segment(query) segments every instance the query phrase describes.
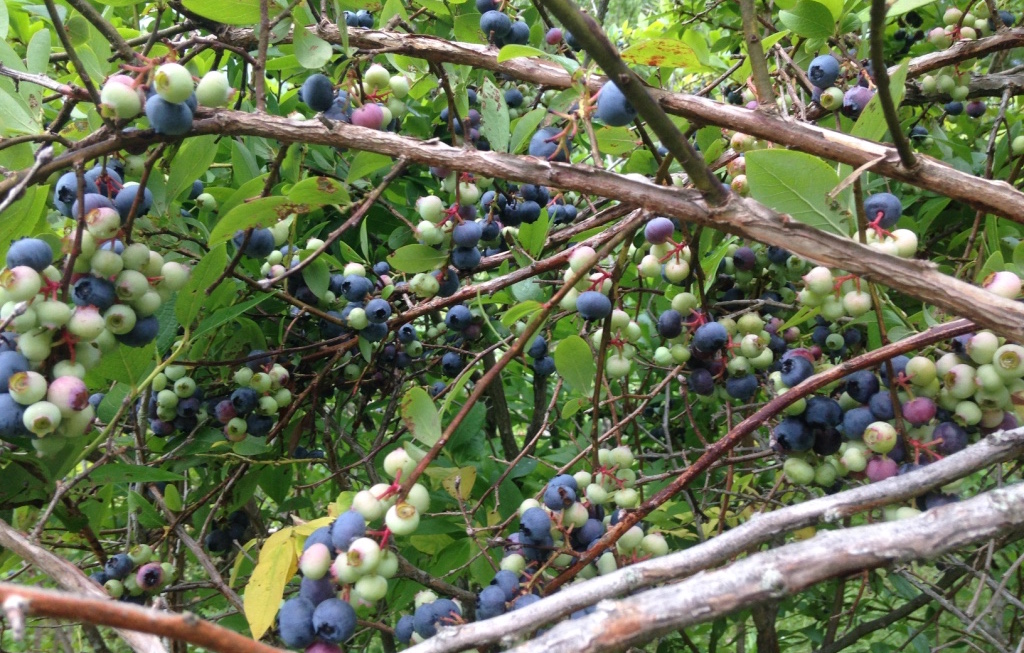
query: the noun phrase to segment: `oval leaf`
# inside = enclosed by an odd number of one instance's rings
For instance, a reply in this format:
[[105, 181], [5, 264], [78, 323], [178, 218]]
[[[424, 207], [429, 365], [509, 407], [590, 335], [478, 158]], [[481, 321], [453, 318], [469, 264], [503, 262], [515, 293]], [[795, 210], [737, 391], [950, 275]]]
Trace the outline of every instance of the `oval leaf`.
[[831, 205], [826, 197], [839, 183], [838, 175], [832, 167], [817, 157], [800, 152], [778, 149], [755, 150], [746, 154], [747, 178], [752, 198], [782, 213], [787, 213], [795, 219], [827, 232], [844, 236], [850, 236], [850, 217]]
[[268, 538], [260, 552], [257, 564], [245, 589], [243, 605], [253, 638], [259, 640], [273, 624], [281, 602], [287, 582], [297, 572], [297, 557], [292, 540], [293, 528], [287, 527], [276, 532]]
[[421, 388], [415, 386], [405, 394], [401, 403], [401, 415], [404, 425], [416, 439], [428, 446], [433, 446], [440, 438], [442, 433], [439, 414], [433, 401], [427, 392]]
[[779, 16], [784, 25], [798, 35], [810, 38], [824, 38], [832, 35], [835, 30], [835, 22], [828, 7], [814, 0], [801, 0], [792, 11], [780, 11]]
[[624, 60], [636, 64], [661, 67], [682, 68], [695, 68], [700, 67], [701, 63], [695, 51], [689, 45], [674, 39], [652, 39], [638, 43], [623, 51], [621, 55]]
[[414, 273], [430, 271], [436, 269], [442, 265], [448, 257], [446, 253], [425, 245], [417, 244], [410, 244], [400, 248], [387, 257], [389, 264], [396, 270], [407, 273]]
[[558, 344], [553, 355], [556, 369], [566, 385], [572, 390], [582, 394], [588, 394], [593, 387], [596, 371], [596, 366], [593, 353], [590, 347], [584, 339], [576, 335], [571, 335], [561, 340]]

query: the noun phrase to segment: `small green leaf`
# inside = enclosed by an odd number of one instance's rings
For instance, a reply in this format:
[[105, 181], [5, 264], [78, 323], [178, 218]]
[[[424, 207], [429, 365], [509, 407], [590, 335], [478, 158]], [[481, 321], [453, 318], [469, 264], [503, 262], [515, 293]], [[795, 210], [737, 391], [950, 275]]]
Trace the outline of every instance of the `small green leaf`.
[[544, 247], [548, 234], [550, 223], [546, 208], [541, 211], [541, 215], [538, 220], [531, 224], [524, 224], [519, 227], [519, 239], [522, 245], [531, 256], [535, 258], [539, 257]]
[[596, 366], [593, 353], [590, 347], [582, 337], [575, 335], [571, 335], [559, 341], [554, 353], [554, 358], [556, 369], [569, 389], [582, 394], [588, 394], [593, 387], [596, 371]]
[[203, 17], [213, 21], [230, 25], [251, 25], [260, 22], [260, 0], [219, 0], [213, 3], [208, 0], [183, 0], [183, 4], [186, 8]]
[[426, 391], [419, 387], [412, 387], [403, 397], [401, 404], [401, 415], [404, 425], [416, 439], [428, 446], [433, 446], [440, 438], [442, 434], [440, 417], [432, 399]]
[[528, 57], [538, 57], [547, 58], [547, 53], [532, 46], [513, 44], [502, 47], [497, 56], [497, 61], [501, 62], [517, 58]]
[[218, 148], [216, 142], [217, 136], [210, 135], [197, 137], [188, 139], [180, 148], [172, 163], [166, 187], [166, 199], [168, 203], [174, 200], [186, 190], [191, 188], [195, 180], [199, 179], [210, 167], [217, 153]]
[[296, 19], [293, 26], [294, 52], [299, 63], [306, 69], [319, 70], [327, 64], [333, 54], [331, 45], [309, 30]]
[[243, 601], [244, 612], [254, 639], [260, 639], [271, 627], [277, 614], [288, 581], [297, 571], [297, 556], [293, 542], [293, 528], [285, 527], [272, 534], [263, 545], [256, 565], [246, 586]]
[[122, 463], [108, 463], [91, 472], [89, 477], [92, 482], [98, 485], [113, 483], [135, 483], [164, 481], [168, 482], [184, 480], [184, 477], [179, 474], [152, 467]]
[[791, 12], [784, 10], [779, 12], [780, 19], [784, 25], [798, 35], [810, 38], [824, 38], [832, 35], [835, 29], [835, 21], [829, 8], [814, 0], [800, 0]]
[[271, 295], [260, 294], [255, 297], [240, 303], [220, 309], [201, 321], [199, 325], [193, 333], [193, 337], [197, 337], [202, 334], [207, 332], [234, 320], [241, 314], [267, 300]]
[[392, 165], [393, 161], [392, 157], [384, 154], [380, 154], [367, 151], [363, 151], [358, 153], [353, 159], [346, 180], [347, 183], [365, 179], [372, 174]]
[[480, 130], [483, 136], [487, 138], [493, 151], [503, 152], [507, 150], [510, 138], [508, 110], [503, 91], [494, 84], [489, 78], [485, 78], [482, 86], [478, 91], [478, 96], [482, 118]]
[[97, 379], [105, 381], [115, 380], [128, 382], [134, 388], [147, 377], [150, 372], [155, 366], [154, 357], [155, 347], [152, 343], [144, 347], [132, 347], [120, 346], [105, 354], [97, 365], [88, 371], [87, 379], [93, 380]]
[[223, 272], [227, 264], [226, 245], [221, 245], [210, 250], [193, 269], [189, 280], [184, 288], [179, 292], [175, 305], [175, 315], [179, 323], [184, 326], [191, 325], [192, 321], [199, 315], [207, 301], [206, 291]]
[[183, 507], [181, 495], [176, 485], [169, 484], [164, 487], [163, 496], [165, 504], [169, 510], [176, 512], [180, 512]]
[[[862, 111], [851, 131], [851, 135], [868, 140], [879, 141], [884, 137], [888, 130], [888, 126], [884, 117], [880, 99], [877, 91]], [[905, 93], [905, 81], [908, 69], [909, 59], [905, 59], [897, 70], [890, 78], [890, 88], [894, 105], [899, 107]]]
[[515, 124], [510, 141], [510, 147], [509, 152], [514, 153], [519, 153], [524, 150], [527, 144], [540, 125], [546, 117], [547, 111], [544, 107], [539, 107], [518, 118]]
[[209, 245], [212, 247], [231, 239], [237, 231], [259, 226], [268, 227], [292, 213], [304, 213], [310, 210], [310, 205], [293, 203], [287, 197], [274, 196], [256, 199], [236, 206], [218, 220], [209, 237]]
[[537, 301], [530, 300], [519, 303], [505, 311], [502, 315], [500, 321], [506, 327], [510, 328], [514, 323], [527, 316], [541, 309], [541, 304]]
[[628, 62], [636, 64], [660, 67], [681, 68], [701, 68], [701, 63], [693, 48], [676, 39], [651, 39], [649, 40], [641, 41], [629, 47], [621, 53], [622, 58]]
[[787, 213], [795, 219], [833, 234], [850, 236], [850, 218], [831, 206], [826, 195], [839, 184], [838, 176], [832, 167], [817, 157], [800, 152], [778, 149], [753, 150], [746, 154], [746, 172], [752, 198], [782, 213]]
[[447, 254], [428, 246], [419, 244], [410, 244], [400, 248], [387, 257], [389, 264], [396, 270], [407, 273], [427, 272], [439, 268], [447, 259]]
[[603, 154], [615, 156], [619, 156], [636, 150], [640, 143], [637, 137], [627, 127], [602, 127], [595, 130], [599, 151]]
[[48, 65], [51, 46], [51, 30], [43, 28], [33, 34], [26, 49], [26, 67], [29, 72], [39, 74], [45, 73]]
[[288, 191], [287, 196], [290, 201], [299, 204], [321, 205], [334, 204], [348, 204], [350, 199], [347, 189], [340, 181], [328, 177], [319, 176], [315, 177], [308, 177], [298, 182]]
[[307, 285], [316, 297], [324, 297], [328, 289], [330, 277], [330, 270], [326, 261], [321, 257], [317, 257], [308, 265], [302, 269], [302, 276]]

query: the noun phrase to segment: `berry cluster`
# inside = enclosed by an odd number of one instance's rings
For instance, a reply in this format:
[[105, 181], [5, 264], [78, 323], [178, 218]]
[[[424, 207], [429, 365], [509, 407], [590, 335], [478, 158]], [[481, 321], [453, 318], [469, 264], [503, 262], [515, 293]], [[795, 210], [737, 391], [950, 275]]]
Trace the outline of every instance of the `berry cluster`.
[[149, 597], [156, 595], [170, 584], [175, 575], [174, 567], [167, 562], [161, 563], [155, 560], [155, 553], [150, 545], [139, 545], [128, 552], [116, 554], [108, 559], [102, 570], [91, 575], [90, 579], [102, 586], [112, 598], [127, 602], [143, 605]]

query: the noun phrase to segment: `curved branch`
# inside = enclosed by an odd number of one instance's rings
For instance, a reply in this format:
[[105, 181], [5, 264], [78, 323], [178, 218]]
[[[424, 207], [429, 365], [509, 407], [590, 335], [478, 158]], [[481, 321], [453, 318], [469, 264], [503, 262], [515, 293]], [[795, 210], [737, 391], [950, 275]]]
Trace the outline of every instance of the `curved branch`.
[[[901, 165], [895, 148], [813, 125], [791, 121], [693, 95], [672, 93], [647, 87], [646, 90], [668, 113], [681, 116], [698, 123], [724, 127], [857, 168], [872, 162], [874, 173], [944, 195], [974, 207], [1024, 224], [1024, 194], [1005, 182], [981, 179], [926, 156], [918, 156], [918, 166], [911, 172]], [[401, 54], [436, 62], [447, 62], [472, 66], [506, 74], [519, 80], [554, 88], [569, 88], [574, 80], [560, 65], [537, 58], [519, 58], [498, 62], [496, 50], [482, 45], [450, 41], [436, 37], [357, 29], [350, 29], [348, 35], [349, 45], [365, 50]], [[958, 45], [950, 50], [985, 53], [1024, 44], [1024, 28], [1015, 28], [1000, 35], [963, 43], [980, 45]], [[223, 40], [242, 47], [257, 44], [252, 30], [238, 28], [225, 30], [220, 36]], [[319, 37], [339, 45], [343, 40], [336, 26], [321, 24], [315, 29]], [[597, 91], [605, 80], [590, 76], [588, 83], [592, 91]], [[939, 66], [922, 68], [928, 71]]]
[[896, 106], [891, 95], [889, 74], [885, 67], [884, 54], [885, 22], [888, 7], [885, 0], [872, 0], [870, 12], [870, 55], [874, 76], [874, 80], [884, 116], [892, 140], [903, 166], [909, 169], [915, 167], [917, 160], [909, 141], [900, 124]]
[[1024, 533], [1024, 482], [956, 503], [933, 509], [911, 519], [818, 533], [811, 539], [753, 555], [721, 569], [698, 575], [678, 583], [632, 595], [626, 600], [598, 604], [597, 612], [580, 619], [567, 621], [511, 651], [515, 653], [582, 653], [624, 650], [680, 628], [713, 620], [746, 608], [790, 596], [820, 582], [864, 570], [929, 558], [990, 539]]
[[288, 653], [202, 619], [191, 613], [179, 614], [159, 611], [109, 599], [90, 598], [54, 591], [0, 582], [0, 603], [13, 599], [25, 600], [24, 611], [29, 614], [84, 622], [157, 635], [201, 646], [217, 653]]
[[[694, 193], [627, 178], [611, 172], [575, 164], [560, 164], [530, 157], [449, 147], [435, 140], [425, 141], [337, 122], [330, 129], [316, 120], [298, 120], [226, 110], [200, 109], [190, 135], [262, 136], [286, 143], [301, 142], [370, 151], [396, 157], [406, 156], [412, 161], [509, 180], [575, 190], [612, 199], [772, 245], [779, 246], [817, 264], [847, 271], [934, 305], [954, 315], [970, 315], [977, 324], [1017, 341], [1024, 341], [1024, 304], [997, 296], [940, 272], [934, 263], [890, 256], [845, 238], [822, 231], [779, 214], [754, 201], [733, 196], [725, 207], [709, 208]], [[34, 176], [39, 180], [75, 161], [92, 159], [132, 146], [168, 140], [147, 130], [118, 135], [65, 155], [41, 167]], [[19, 183], [21, 175], [13, 175], [0, 186], [0, 193], [8, 183]]]
[[905, 501], [990, 466], [1014, 460], [1024, 454], [1024, 428], [991, 435], [962, 451], [910, 473], [765, 513], [702, 544], [659, 558], [650, 559], [582, 583], [567, 586], [555, 595], [522, 609], [485, 621], [463, 625], [409, 649], [410, 653], [449, 653], [488, 645], [549, 623], [603, 600], [618, 597], [640, 589], [681, 579], [723, 563], [782, 534], [824, 522], [837, 523], [847, 517], [891, 503]]
[[[111, 603], [110, 599], [98, 585], [90, 580], [74, 565], [46, 550], [31, 543], [27, 538], [4, 521], [0, 519], [0, 545], [24, 560], [34, 565], [51, 578], [63, 589], [77, 594], [80, 600], [94, 600], [105, 603]], [[117, 633], [137, 653], [167, 653], [159, 638], [134, 632], [132, 628], [118, 628]], [[95, 599], [87, 599], [82, 597], [98, 597]]]

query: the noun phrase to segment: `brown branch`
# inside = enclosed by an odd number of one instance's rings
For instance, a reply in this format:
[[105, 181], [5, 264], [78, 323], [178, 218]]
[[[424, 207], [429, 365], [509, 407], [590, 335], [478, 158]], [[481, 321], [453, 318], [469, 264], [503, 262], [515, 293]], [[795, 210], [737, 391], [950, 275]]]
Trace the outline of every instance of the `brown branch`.
[[[857, 168], [876, 159], [882, 159], [873, 169], [875, 173], [950, 197], [978, 209], [1024, 223], [1024, 194], [1004, 182], [980, 179], [929, 157], [919, 156], [918, 166], [912, 173], [901, 165], [895, 148], [813, 125], [790, 121], [692, 95], [671, 93], [657, 89], [645, 88], [668, 113], [684, 117], [697, 123], [724, 127]], [[572, 77], [558, 64], [535, 58], [519, 58], [498, 62], [494, 50], [482, 45], [449, 41], [435, 37], [350, 29], [348, 36], [350, 46], [370, 50], [379, 49], [436, 62], [450, 62], [503, 73], [519, 80], [553, 88], [568, 88], [574, 84]], [[982, 54], [1024, 44], [1024, 28], [1014, 28], [1001, 35], [964, 43], [981, 46], [954, 46], [953, 50]], [[232, 44], [255, 47], [256, 42], [252, 30], [232, 29], [222, 33], [222, 39]], [[317, 34], [329, 42], [341, 44], [341, 36], [335, 26], [320, 25]], [[598, 90], [605, 80], [592, 75], [587, 82], [592, 91]], [[930, 66], [932, 54], [920, 58], [923, 63], [911, 63], [911, 71], [918, 65]], [[942, 58], [940, 67], [955, 59]], [[985, 48], [976, 53], [974, 47]]]
[[778, 114], [778, 107], [760, 36], [758, 29], [756, 10], [753, 0], [739, 0], [743, 29], [744, 38], [751, 67], [753, 81], [757, 96], [758, 109], [770, 114]]
[[[137, 58], [137, 54], [114, 27], [86, 0], [66, 0], [68, 4], [76, 10], [98, 30], [112, 45], [122, 59], [127, 63], [131, 63]], [[158, 19], [156, 25], [160, 24]]]
[[896, 107], [891, 94], [889, 74], [885, 66], [884, 56], [886, 15], [888, 7], [885, 0], [872, 0], [870, 14], [871, 23], [870, 44], [870, 54], [874, 76], [874, 80], [881, 105], [884, 118], [889, 129], [890, 135], [904, 167], [908, 169], [914, 168], [917, 160], [907, 136], [901, 127]]
[[[97, 584], [90, 580], [76, 567], [69, 562], [32, 543], [21, 533], [0, 519], [0, 545], [9, 550], [17, 556], [39, 568], [42, 572], [51, 578], [64, 590], [76, 593], [80, 600], [93, 600], [106, 604], [112, 604], [107, 595]], [[108, 624], [118, 627], [117, 633], [137, 653], [165, 653], [165, 649], [157, 637], [141, 634], [129, 628], [122, 628], [117, 624]], [[80, 598], [84, 595], [98, 598], [94, 599]], [[0, 598], [5, 598], [1, 592]]]
[[975, 327], [970, 321], [964, 319], [933, 327], [924, 332], [885, 346], [839, 364], [834, 367], [810, 377], [787, 392], [774, 398], [730, 430], [727, 435], [714, 443], [691, 465], [665, 487], [623, 518], [584, 553], [580, 555], [579, 560], [547, 585], [545, 591], [550, 593], [572, 578], [584, 567], [617, 541], [619, 537], [653, 511], [687, 487], [698, 475], [709, 469], [714, 462], [724, 456], [745, 438], [799, 399], [857, 370], [873, 367], [898, 355], [969, 332]]
[[993, 538], [1019, 535], [1024, 529], [1024, 482], [1009, 487], [992, 490], [973, 498], [930, 510], [916, 518], [834, 531], [821, 531], [810, 539], [750, 556], [724, 568], [699, 575], [676, 584], [646, 591], [602, 606], [594, 613], [581, 619], [566, 621], [512, 651], [516, 653], [583, 653], [624, 650], [680, 628], [713, 620], [743, 609], [791, 596], [821, 581], [859, 571], [930, 558]]
[[163, 612], [109, 599], [93, 598], [8, 583], [0, 583], [0, 601], [5, 602], [13, 598], [27, 601], [23, 610], [29, 614], [103, 625], [180, 640], [220, 653], [288, 653], [283, 650], [262, 643], [202, 619], [191, 613], [178, 614]]
[[906, 501], [982, 469], [1013, 460], [1024, 454], [1024, 428], [992, 435], [958, 453], [909, 473], [835, 494], [821, 497], [763, 514], [704, 543], [660, 558], [649, 559], [586, 582], [567, 586], [555, 595], [522, 609], [483, 622], [468, 624], [410, 649], [410, 653], [449, 653], [494, 643], [546, 624], [603, 600], [628, 594], [636, 590], [685, 578], [723, 563], [763, 544], [780, 534], [821, 523], [838, 523], [847, 517], [886, 505]]
[[[498, 178], [575, 190], [605, 197], [768, 244], [779, 246], [817, 264], [844, 270], [922, 300], [955, 315], [971, 315], [977, 324], [1014, 340], [1024, 340], [1024, 305], [944, 275], [930, 262], [897, 258], [790, 219], [756, 202], [733, 197], [727, 206], [711, 210], [693, 193], [626, 178], [621, 175], [580, 165], [555, 163], [522, 156], [453, 148], [434, 140], [426, 141], [340, 123], [329, 129], [316, 120], [298, 121], [281, 117], [200, 108], [191, 135], [263, 136], [287, 143], [300, 142], [384, 153], [394, 157], [406, 156], [411, 161]], [[40, 168], [36, 176], [45, 176], [75, 160], [89, 160], [132, 144], [169, 140], [147, 130], [125, 134], [66, 155]], [[846, 138], [830, 132], [832, 139]], [[976, 182], [992, 183], [970, 176]], [[1016, 209], [1024, 210], [1024, 200]]]

